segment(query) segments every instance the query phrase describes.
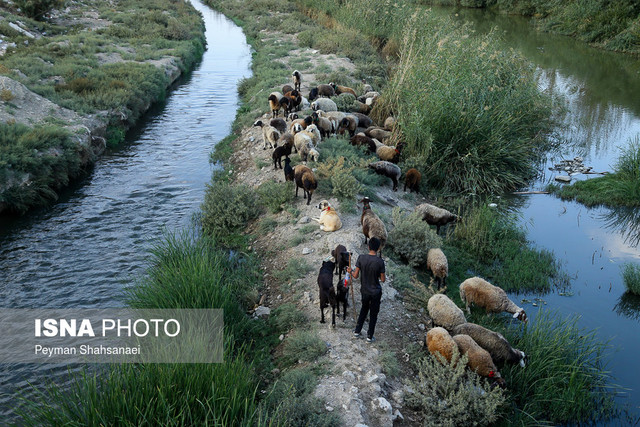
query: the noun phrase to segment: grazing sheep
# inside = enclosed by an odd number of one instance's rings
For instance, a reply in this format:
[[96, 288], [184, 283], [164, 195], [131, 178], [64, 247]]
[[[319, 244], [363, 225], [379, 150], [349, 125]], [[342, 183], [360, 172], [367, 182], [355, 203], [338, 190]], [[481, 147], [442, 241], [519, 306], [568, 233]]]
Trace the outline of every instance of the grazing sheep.
[[323, 97], [331, 97], [335, 95], [335, 91], [331, 85], [327, 84], [321, 84], [317, 86], [318, 96]]
[[462, 335], [454, 335], [453, 339], [458, 346], [459, 350], [462, 355], [467, 355], [468, 360], [467, 365], [471, 370], [476, 372], [480, 376], [492, 379], [498, 385], [502, 388], [505, 388], [506, 384], [496, 367], [489, 353], [481, 347], [468, 335], [460, 334]]
[[393, 116], [389, 116], [384, 122], [384, 129], [391, 132], [395, 128], [396, 122], [395, 118]]
[[254, 126], [262, 127], [263, 145], [263, 150], [267, 150], [267, 143], [269, 143], [270, 147], [273, 148], [277, 147], [278, 140], [281, 136], [280, 132], [274, 127], [269, 125], [265, 125], [260, 119], [254, 123]]
[[296, 165], [294, 169], [294, 175], [296, 186], [296, 197], [298, 197], [298, 188], [303, 188], [303, 195], [307, 200], [307, 205], [309, 205], [313, 193], [317, 187], [317, 182], [316, 178], [311, 169], [306, 166], [302, 165]]
[[308, 158], [310, 152], [313, 148], [312, 142], [309, 136], [303, 131], [295, 135], [294, 139], [295, 141], [296, 152], [300, 155], [301, 160], [306, 162]]
[[290, 133], [285, 133], [280, 137], [279, 142], [283, 142], [283, 144], [276, 147], [272, 154], [272, 158], [274, 165], [274, 169], [277, 170], [278, 166], [282, 169], [281, 158], [284, 156], [288, 157], [291, 153], [293, 145], [293, 137]]
[[377, 237], [380, 242], [379, 256], [382, 257], [382, 250], [384, 247], [387, 240], [387, 231], [385, 226], [381, 219], [374, 213], [370, 206], [370, 199], [366, 197], [361, 200], [363, 204], [363, 211], [361, 217], [362, 230], [365, 237], [365, 246], [369, 238]]
[[338, 109], [336, 104], [333, 100], [326, 98], [319, 98], [312, 102], [311, 105], [312, 110], [316, 111], [318, 110], [322, 110], [326, 112], [337, 111]]
[[319, 130], [322, 138], [330, 136], [333, 132], [334, 129], [331, 120], [324, 117], [320, 117], [316, 111], [312, 115], [313, 120], [313, 124], [315, 124]]
[[281, 134], [285, 133], [287, 129], [287, 125], [285, 120], [281, 118], [274, 118], [276, 119], [271, 119], [269, 123], [272, 127], [276, 128]]
[[338, 85], [332, 82], [328, 84], [333, 88], [336, 95], [340, 95], [342, 93], [349, 93], [353, 95], [354, 97], [358, 97], [357, 96], [356, 92], [352, 88], [344, 86]]
[[392, 146], [387, 146], [381, 143], [376, 149], [376, 153], [379, 158], [384, 161], [388, 161], [394, 163], [398, 163], [400, 159], [401, 152], [404, 146], [405, 145], [401, 142], [394, 147]]
[[350, 137], [353, 137], [358, 126], [358, 118], [353, 115], [349, 114], [344, 118], [340, 121], [338, 129], [338, 134], [343, 135], [345, 131], [348, 131]]
[[272, 113], [272, 117], [276, 118], [279, 114], [279, 111], [282, 107], [280, 103], [280, 101], [283, 97], [282, 93], [277, 92], [273, 92], [269, 95], [268, 99], [270, 107]]
[[345, 118], [347, 114], [343, 112], [337, 111], [330, 111], [316, 110], [321, 117], [325, 117], [329, 119], [333, 119], [338, 123], [344, 118]]
[[358, 126], [363, 128], [367, 128], [372, 126], [373, 124], [373, 120], [368, 116], [364, 114], [356, 112], [350, 113], [358, 119]]
[[427, 332], [426, 339], [426, 345], [430, 353], [434, 355], [438, 354], [445, 358], [448, 363], [451, 363], [453, 355], [459, 348], [447, 330], [441, 327], [434, 327]]
[[411, 168], [406, 173], [405, 178], [405, 182], [404, 191], [406, 192], [408, 186], [410, 192], [414, 191], [418, 194], [421, 180], [421, 174], [416, 168]]
[[335, 327], [335, 322], [336, 306], [337, 304], [335, 291], [333, 285], [333, 271], [335, 264], [332, 258], [328, 258], [322, 262], [317, 281], [319, 288], [319, 297], [321, 316], [320, 323], [325, 323], [324, 313], [324, 309], [330, 305], [332, 309], [332, 327]]
[[372, 138], [368, 137], [362, 133], [360, 133], [355, 135], [350, 139], [350, 143], [355, 146], [366, 146], [370, 152], [375, 153], [376, 151], [376, 146], [375, 142]]
[[318, 145], [321, 141], [321, 135], [319, 130], [317, 126], [310, 123], [304, 131], [305, 133], [309, 134], [312, 140], [314, 147]]
[[419, 212], [422, 220], [426, 222], [430, 225], [436, 225], [437, 229], [437, 233], [439, 233], [440, 227], [452, 222], [456, 221], [460, 218], [458, 216], [446, 210], [427, 203], [424, 203], [417, 206], [413, 211]]
[[309, 151], [308, 156], [312, 162], [318, 162], [319, 160], [320, 153], [314, 148], [311, 148]]
[[287, 84], [283, 86], [281, 92], [286, 95], [289, 91], [290, 92], [294, 90], [294, 87], [291, 86]]
[[299, 111], [300, 109], [300, 105], [302, 101], [302, 97], [297, 90], [292, 90], [292, 91], [285, 93], [284, 97], [288, 99], [288, 105], [285, 110], [285, 114], [290, 114], [290, 112], [294, 110]]
[[440, 248], [432, 248], [428, 250], [427, 261], [427, 269], [431, 271], [432, 273], [438, 289], [439, 290], [441, 286], [446, 286], [446, 279], [448, 275], [448, 264], [446, 256]]
[[450, 331], [454, 327], [462, 323], [466, 323], [466, 319], [463, 312], [453, 301], [443, 294], [437, 293], [431, 297], [428, 301], [427, 307], [429, 315], [431, 318], [434, 326], [440, 326]]
[[516, 364], [520, 364], [521, 367], [525, 367], [525, 363], [526, 357], [525, 353], [512, 347], [506, 339], [500, 334], [473, 323], [464, 323], [453, 328], [453, 334], [458, 335], [462, 334], [470, 336], [474, 341], [489, 353], [496, 364], [501, 365], [505, 363]]
[[289, 157], [285, 157], [285, 165], [283, 169], [284, 174], [285, 178], [285, 181], [294, 181], [294, 171], [290, 164], [291, 162], [290, 158]]
[[479, 277], [472, 277], [461, 283], [459, 287], [461, 300], [466, 304], [467, 313], [470, 313], [469, 305], [474, 304], [485, 309], [487, 313], [497, 313], [506, 312], [511, 313], [513, 317], [524, 322], [528, 320], [524, 309], [518, 306], [509, 299], [505, 291], [499, 287], [493, 285]]
[[339, 278], [339, 281], [343, 273], [349, 265], [350, 254], [347, 250], [345, 246], [339, 244], [331, 253], [336, 261], [336, 274]]
[[383, 141], [388, 138], [391, 137], [392, 133], [384, 129], [377, 127], [369, 127], [364, 132], [367, 136]]
[[372, 105], [367, 104], [354, 100], [349, 109], [350, 112], [360, 113], [366, 115], [367, 115], [371, 112], [372, 106]]
[[322, 211], [319, 218], [311, 218], [320, 224], [320, 230], [328, 232], [338, 231], [342, 226], [341, 221], [336, 211], [332, 208], [327, 200], [322, 200], [318, 206]]
[[393, 184], [393, 191], [396, 191], [401, 174], [401, 169], [396, 165], [388, 161], [379, 161], [367, 165], [377, 173], [377, 174], [386, 176], [392, 180]]
[[301, 84], [302, 78], [301, 74], [298, 70], [294, 70], [292, 74], [292, 80], [294, 84], [294, 89], [300, 91], [301, 89]]
[[367, 83], [363, 84], [363, 92], [365, 92], [365, 93], [373, 91], [373, 87], [369, 84], [365, 84]]

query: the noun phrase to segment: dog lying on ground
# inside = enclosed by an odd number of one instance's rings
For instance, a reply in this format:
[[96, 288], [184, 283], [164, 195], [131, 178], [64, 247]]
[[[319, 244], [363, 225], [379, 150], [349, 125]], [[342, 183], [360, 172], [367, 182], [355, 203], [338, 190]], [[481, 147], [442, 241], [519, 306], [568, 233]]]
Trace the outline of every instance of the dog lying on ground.
[[341, 221], [336, 211], [332, 208], [327, 200], [323, 200], [319, 203], [318, 208], [322, 210], [319, 218], [311, 218], [320, 223], [320, 230], [328, 232], [338, 231], [342, 226]]

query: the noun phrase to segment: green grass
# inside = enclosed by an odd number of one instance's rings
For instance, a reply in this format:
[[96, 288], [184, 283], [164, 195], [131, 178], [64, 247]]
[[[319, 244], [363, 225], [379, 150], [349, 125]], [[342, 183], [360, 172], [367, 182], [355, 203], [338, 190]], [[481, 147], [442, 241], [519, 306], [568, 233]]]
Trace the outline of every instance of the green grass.
[[318, 335], [316, 331], [302, 330], [298, 330], [288, 336], [285, 340], [281, 360], [284, 365], [291, 365], [300, 362], [312, 362], [322, 355], [327, 352], [327, 345]]
[[549, 189], [563, 199], [575, 200], [588, 206], [604, 205], [611, 207], [618, 207], [622, 206], [633, 207], [640, 207], [640, 140], [637, 136], [622, 152], [614, 168], [615, 172], [601, 177], [576, 182], [571, 185], [559, 186], [550, 184]]
[[282, 284], [293, 281], [300, 278], [304, 277], [312, 268], [305, 259], [301, 258], [293, 258], [288, 261], [286, 266], [282, 269], [274, 272], [273, 275], [275, 280]]
[[640, 50], [640, 37], [638, 17], [640, 13], [640, 6], [632, 0], [624, 0], [612, 2], [605, 0], [562, 1], [546, 0], [420, 0], [421, 3], [428, 4], [457, 5], [473, 7], [494, 7], [503, 12], [533, 17], [532, 21], [539, 29], [573, 37], [601, 48], [637, 54]]
[[636, 295], [640, 295], [640, 265], [630, 263], [626, 263], [622, 268], [622, 274], [624, 283], [628, 291]]

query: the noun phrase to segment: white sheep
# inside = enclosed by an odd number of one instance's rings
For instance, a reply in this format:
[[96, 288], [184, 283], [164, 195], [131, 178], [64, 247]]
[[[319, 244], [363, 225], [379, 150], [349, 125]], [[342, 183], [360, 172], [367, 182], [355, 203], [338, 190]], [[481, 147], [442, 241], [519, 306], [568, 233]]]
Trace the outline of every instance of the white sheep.
[[525, 367], [525, 353], [520, 350], [513, 348], [507, 340], [500, 334], [483, 327], [483, 326], [472, 323], [464, 323], [454, 327], [452, 333], [456, 335], [462, 334], [470, 336], [474, 341], [484, 349], [489, 352], [494, 362], [500, 365], [505, 363], [518, 364], [522, 367]]
[[317, 126], [312, 124], [307, 126], [307, 128], [303, 131], [305, 132], [311, 136], [312, 142], [315, 148], [321, 141], [321, 135], [319, 130]]
[[263, 144], [263, 149], [267, 149], [267, 142], [271, 148], [276, 148], [278, 141], [281, 136], [280, 131], [274, 127], [269, 125], [264, 124], [260, 119], [254, 123], [254, 126], [258, 126], [262, 128]]
[[311, 107], [314, 111], [321, 110], [326, 111], [324, 112], [338, 111], [337, 105], [336, 104], [333, 100], [326, 98], [320, 98], [318, 99], [317, 99], [311, 103]]
[[490, 354], [480, 346], [468, 335], [461, 334], [459, 335], [454, 335], [453, 339], [458, 346], [461, 355], [466, 355], [468, 359], [467, 366], [481, 376], [494, 380], [500, 387], [504, 388], [506, 383], [505, 382], [493, 361]]
[[430, 353], [434, 355], [439, 354], [446, 359], [446, 361], [450, 363], [454, 353], [458, 351], [457, 345], [447, 330], [441, 327], [436, 327], [429, 330], [426, 335], [426, 345]]
[[431, 271], [438, 288], [446, 286], [446, 279], [448, 275], [448, 262], [446, 256], [440, 248], [432, 248], [428, 250], [427, 259], [427, 269]]
[[451, 222], [457, 221], [459, 217], [449, 211], [427, 203], [424, 203], [417, 206], [414, 210], [415, 212], [419, 212], [421, 217], [423, 221], [425, 221], [430, 225], [436, 225], [436, 232], [439, 233], [440, 227], [447, 224]]
[[319, 153], [315, 148], [311, 148], [308, 153], [308, 156], [312, 162], [318, 162], [320, 154]]
[[443, 294], [434, 294], [429, 300], [427, 306], [428, 311], [434, 325], [441, 326], [450, 331], [454, 327], [462, 323], [466, 323], [466, 319], [463, 312], [453, 301]]
[[461, 300], [466, 304], [467, 313], [470, 313], [469, 305], [474, 304], [485, 309], [487, 313], [495, 313], [508, 312], [512, 314], [514, 318], [522, 321], [527, 322], [527, 317], [524, 309], [518, 306], [509, 299], [505, 291], [499, 287], [493, 285], [479, 277], [472, 277], [461, 283], [459, 287]]
[[300, 131], [294, 135], [294, 146], [296, 151], [305, 162], [310, 149], [313, 148], [313, 143], [311, 135], [304, 131]]

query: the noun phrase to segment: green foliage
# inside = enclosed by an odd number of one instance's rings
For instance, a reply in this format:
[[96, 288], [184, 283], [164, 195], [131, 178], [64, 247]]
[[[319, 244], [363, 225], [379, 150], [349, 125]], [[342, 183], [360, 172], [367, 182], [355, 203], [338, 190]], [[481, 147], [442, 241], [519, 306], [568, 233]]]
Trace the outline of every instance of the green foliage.
[[38, 20], [45, 20], [45, 15], [55, 8], [63, 6], [65, 0], [15, 0], [15, 4], [19, 7], [24, 14], [30, 18]]
[[294, 182], [286, 182], [280, 183], [273, 181], [266, 181], [258, 187], [257, 192], [260, 204], [267, 207], [271, 213], [279, 213], [289, 202], [293, 200], [294, 194]]
[[[471, 262], [460, 270], [472, 269], [478, 274], [489, 279], [492, 283], [508, 291], [539, 290], [547, 291], [554, 287], [560, 287], [568, 284], [568, 278], [561, 270], [560, 266], [550, 251], [530, 247], [525, 232], [517, 227], [516, 218], [497, 209], [482, 205], [477, 205], [469, 209], [457, 224], [453, 234], [447, 242], [463, 252], [455, 257], [460, 261], [469, 257], [482, 262]], [[449, 248], [444, 252], [449, 253]]]
[[611, 385], [612, 379], [604, 364], [608, 344], [601, 343], [595, 332], [582, 329], [577, 326], [578, 317], [564, 318], [556, 313], [541, 310], [525, 328], [522, 324], [503, 323], [497, 318], [492, 319], [483, 315], [481, 319], [470, 319], [502, 334], [513, 346], [524, 351], [528, 358], [526, 369], [516, 365], [505, 365], [500, 372], [507, 382], [509, 405], [503, 408], [502, 425], [538, 425], [595, 424], [620, 414], [613, 400], [616, 387]]
[[394, 251], [406, 259], [409, 265], [414, 267], [426, 263], [428, 249], [440, 247], [442, 243], [442, 239], [431, 229], [427, 223], [422, 220], [418, 213], [414, 212], [409, 214], [404, 214], [400, 208], [394, 208], [392, 215], [393, 219], [394, 227], [389, 234], [388, 244], [393, 247]]
[[563, 199], [574, 199], [588, 206], [603, 205], [614, 207], [624, 206], [633, 207], [640, 206], [640, 138], [636, 137], [623, 151], [616, 164], [614, 173], [601, 177], [589, 179], [560, 187], [555, 185], [548, 188]]
[[336, 104], [339, 111], [351, 111], [355, 100], [356, 100], [355, 96], [349, 93], [342, 93], [341, 95], [335, 96], [331, 98]]
[[467, 359], [466, 355], [461, 357], [456, 350], [450, 364], [443, 358], [430, 355], [421, 358], [415, 363], [417, 372], [414, 380], [409, 380], [409, 384], [415, 392], [406, 395], [407, 403], [420, 413], [423, 420], [424, 425], [435, 426], [486, 425], [495, 422], [498, 418], [498, 409], [505, 403], [505, 393], [498, 387], [491, 389], [487, 381], [481, 378], [476, 374], [466, 370]]
[[274, 278], [278, 283], [283, 284], [304, 277], [312, 268], [305, 259], [301, 258], [292, 258], [288, 260], [288, 261], [286, 266], [281, 270], [274, 272], [273, 275]]
[[622, 269], [622, 274], [624, 283], [628, 291], [640, 296], [640, 265], [629, 263], [625, 263]]
[[284, 343], [282, 354], [282, 360], [285, 365], [291, 365], [300, 361], [305, 362], [312, 362], [322, 355], [327, 352], [327, 344], [318, 336], [317, 332], [308, 330], [298, 330], [288, 336]]
[[0, 124], [0, 180], [3, 184], [0, 194], [0, 204], [6, 204], [9, 210], [20, 212], [26, 211], [29, 207], [44, 205], [58, 199], [55, 190], [69, 183], [69, 180], [79, 175], [81, 171], [80, 157], [89, 155], [87, 149], [72, 141], [68, 132], [59, 126], [51, 125], [45, 125], [29, 128], [23, 124]]
[[308, 323], [308, 321], [304, 313], [297, 308], [293, 303], [285, 303], [273, 310], [269, 321], [272, 322], [277, 330], [283, 332], [287, 332], [292, 329], [298, 327], [302, 327]]
[[343, 171], [336, 173], [331, 177], [331, 183], [333, 188], [332, 193], [341, 203], [346, 202], [353, 201], [358, 193], [362, 190], [362, 186], [354, 176]]
[[245, 185], [234, 185], [214, 179], [211, 184], [207, 184], [205, 194], [205, 198], [201, 208], [203, 212], [202, 221], [202, 226], [204, 231], [215, 238], [220, 239], [244, 228], [248, 222], [256, 217], [258, 213], [258, 203], [254, 190]]

